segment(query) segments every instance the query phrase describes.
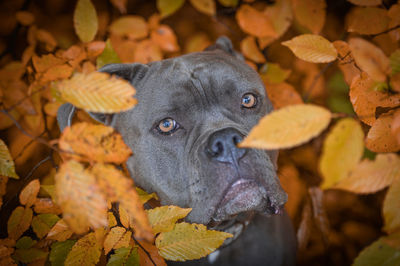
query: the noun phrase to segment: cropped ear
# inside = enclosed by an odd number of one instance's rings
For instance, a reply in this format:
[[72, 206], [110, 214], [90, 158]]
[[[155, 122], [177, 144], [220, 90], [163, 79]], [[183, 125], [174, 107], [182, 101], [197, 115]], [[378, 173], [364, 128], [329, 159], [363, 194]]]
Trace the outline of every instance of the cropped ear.
[[244, 61], [245, 60], [242, 54], [234, 50], [231, 40], [227, 37], [225, 36], [221, 36], [216, 40], [215, 44], [210, 46], [205, 49], [205, 51], [210, 51], [218, 49], [222, 50], [227, 53], [239, 59]]
[[[149, 66], [143, 64], [137, 63], [131, 64], [109, 64], [104, 66], [97, 71], [101, 72], [105, 72], [110, 74], [115, 75], [128, 81], [135, 86], [146, 74], [149, 68]], [[75, 112], [75, 107], [69, 103], [62, 105], [59, 109], [57, 116], [58, 123], [61, 131], [66, 127], [71, 125], [73, 116]], [[114, 122], [114, 114], [108, 114], [88, 112], [91, 117], [97, 121], [104, 124], [109, 126], [113, 126]]]

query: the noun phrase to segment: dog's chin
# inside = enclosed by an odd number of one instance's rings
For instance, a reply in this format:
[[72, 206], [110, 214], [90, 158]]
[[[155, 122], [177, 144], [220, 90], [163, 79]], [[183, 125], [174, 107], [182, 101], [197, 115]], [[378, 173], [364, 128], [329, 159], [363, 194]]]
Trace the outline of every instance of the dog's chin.
[[211, 224], [214, 226], [230, 220], [234, 220], [237, 216], [246, 213], [252, 213], [257, 212], [267, 216], [278, 214], [280, 214], [282, 210], [282, 206], [272, 206], [268, 196], [266, 190], [255, 181], [250, 179], [239, 179], [232, 184], [226, 191], [215, 212], [212, 218]]

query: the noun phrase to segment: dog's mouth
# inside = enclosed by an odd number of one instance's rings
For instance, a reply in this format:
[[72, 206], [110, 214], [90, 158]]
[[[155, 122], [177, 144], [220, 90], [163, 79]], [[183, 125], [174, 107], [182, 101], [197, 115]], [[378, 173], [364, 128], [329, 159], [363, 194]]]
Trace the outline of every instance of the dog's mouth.
[[265, 188], [261, 186], [254, 180], [241, 178], [228, 187], [225, 192], [212, 217], [210, 225], [214, 227], [236, 219], [238, 215], [245, 213], [257, 212], [269, 216], [282, 213], [282, 206], [274, 206], [271, 201]]

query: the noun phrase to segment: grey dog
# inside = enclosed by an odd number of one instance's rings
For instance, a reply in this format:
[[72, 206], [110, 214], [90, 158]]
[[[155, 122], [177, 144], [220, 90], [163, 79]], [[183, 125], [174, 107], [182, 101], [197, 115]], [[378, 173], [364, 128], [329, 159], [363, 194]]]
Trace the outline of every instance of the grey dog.
[[[113, 115], [91, 114], [96, 120], [113, 127], [121, 134], [129, 147], [134, 151], [126, 164], [136, 184], [149, 192], [156, 192], [163, 205], [174, 205], [193, 208], [186, 221], [205, 224], [210, 228], [233, 233], [234, 237], [224, 243], [223, 247], [206, 258], [185, 262], [185, 265], [294, 265], [296, 255], [296, 244], [293, 227], [283, 207], [287, 199], [287, 195], [281, 187], [276, 172], [277, 151], [265, 151], [253, 149], [241, 149], [236, 146], [258, 121], [273, 109], [266, 94], [264, 86], [257, 73], [245, 63], [242, 56], [233, 49], [231, 41], [225, 37], [220, 37], [215, 44], [204, 51], [146, 64], [112, 64], [104, 66], [100, 71], [114, 74], [129, 81], [137, 90], [136, 97], [139, 103], [129, 111]], [[69, 103], [59, 109], [58, 120], [61, 130], [69, 124], [74, 109]]]

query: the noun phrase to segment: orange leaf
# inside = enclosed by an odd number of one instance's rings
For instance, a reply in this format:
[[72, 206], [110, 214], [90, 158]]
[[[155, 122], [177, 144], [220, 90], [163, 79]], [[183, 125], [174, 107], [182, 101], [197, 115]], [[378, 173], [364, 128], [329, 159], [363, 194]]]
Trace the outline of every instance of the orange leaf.
[[61, 213], [61, 209], [56, 205], [54, 203], [50, 198], [37, 198], [35, 202], [34, 203], [34, 211], [37, 213], [48, 213], [59, 214]]
[[213, 16], [216, 14], [216, 6], [214, 0], [190, 0], [190, 3], [199, 11], [203, 13], [208, 15]]
[[[158, 249], [154, 246], [156, 245], [143, 241], [137, 241], [141, 244], [140, 245], [138, 249], [140, 261], [140, 265], [154, 265], [154, 264], [158, 266], [167, 266], [167, 265], [164, 260], [159, 254]], [[149, 257], [150, 255], [151, 259], [150, 261]]]
[[25, 26], [28, 26], [34, 23], [35, 19], [34, 15], [31, 13], [27, 11], [18, 11], [16, 14], [16, 18], [18, 22]]
[[139, 62], [145, 64], [155, 61], [157, 61], [162, 60], [163, 56], [161, 50], [159, 46], [150, 40], [146, 39], [138, 43], [136, 47], [135, 46], [134, 57], [134, 61]]
[[[400, 25], [400, 3], [392, 5], [388, 11], [388, 15], [390, 19], [389, 23], [388, 28], [393, 28], [399, 25]], [[400, 29], [396, 29], [389, 32], [390, 37], [395, 41], [399, 41], [400, 39]]]
[[356, 32], [362, 34], [377, 34], [382, 32], [386, 30], [389, 22], [389, 18], [385, 9], [373, 7], [357, 7], [350, 11], [347, 15], [347, 25], [348, 23], [347, 30], [350, 32]]
[[77, 162], [72, 160], [63, 163], [55, 177], [55, 185], [57, 201], [63, 212], [63, 218], [74, 232], [78, 233], [82, 233], [86, 232], [88, 227], [97, 228], [107, 226], [107, 206], [106, 201], [97, 184], [94, 175], [84, 168], [84, 166]]
[[258, 37], [276, 37], [277, 34], [271, 21], [267, 15], [261, 12], [260, 12], [248, 5], [242, 5], [236, 13], [236, 19], [239, 25], [243, 31], [251, 35]]
[[394, 114], [393, 116], [393, 120], [391, 125], [391, 129], [392, 133], [395, 137], [397, 141], [398, 144], [400, 144], [400, 109], [397, 109]]
[[110, 127], [103, 125], [98, 125], [81, 122], [66, 128], [63, 132], [59, 142], [59, 146], [62, 150], [68, 152], [61, 155], [67, 158], [73, 158], [77, 160], [84, 161], [113, 162], [119, 164], [127, 160], [131, 154], [131, 150], [129, 148], [124, 142], [121, 136]]
[[3, 201], [2, 197], [6, 194], [6, 190], [7, 186], [8, 178], [7, 176], [0, 175], [0, 208], [1, 208]]
[[123, 14], [126, 13], [127, 0], [111, 0], [111, 2], [115, 8], [116, 7], [119, 11], [119, 12]]
[[349, 46], [356, 63], [363, 71], [367, 72], [370, 77], [374, 80], [383, 82], [386, 80], [386, 76], [390, 71], [390, 63], [389, 58], [385, 55], [381, 49], [369, 42], [361, 38], [353, 38], [349, 40]]
[[51, 240], [55, 240], [60, 242], [64, 241], [68, 239], [72, 236], [73, 232], [72, 231], [67, 224], [64, 219], [60, 219], [51, 229], [48, 233], [46, 238]]
[[165, 25], [160, 25], [159, 27], [151, 32], [151, 40], [158, 45], [161, 49], [162, 50], [166, 52], [174, 52], [179, 51], [179, 47], [176, 36], [174, 32], [169, 26]]
[[121, 238], [122, 238], [126, 231], [126, 229], [122, 227], [117, 226], [117, 227], [112, 228], [108, 234], [107, 235], [104, 242], [104, 251], [106, 255], [110, 252]]
[[41, 73], [46, 71], [58, 65], [61, 65], [65, 63], [66, 61], [57, 57], [56, 57], [52, 54], [49, 54], [39, 57], [35, 55], [32, 57], [32, 61], [33, 65], [37, 72]]
[[87, 50], [88, 57], [96, 57], [100, 55], [103, 51], [106, 45], [107, 44], [103, 41], [95, 41], [88, 43], [86, 47], [86, 52]]
[[247, 36], [246, 38], [242, 40], [240, 44], [241, 50], [241, 51], [245, 57], [257, 63], [263, 63], [266, 61], [264, 55], [262, 54], [257, 46], [255, 37], [253, 36]]
[[72, 75], [73, 71], [73, 69], [70, 65], [66, 64], [61, 65], [55, 66], [47, 70], [43, 75], [40, 80], [40, 82], [47, 82], [56, 80], [60, 79], [64, 79], [68, 78]]
[[333, 44], [336, 49], [338, 53], [338, 65], [344, 76], [344, 78], [347, 84], [350, 85], [354, 77], [355, 77], [360, 74], [360, 70], [355, 66], [354, 59], [351, 53], [350, 47], [349, 46], [346, 42], [338, 40], [339, 41], [334, 41]]
[[389, 112], [382, 114], [374, 123], [370, 129], [367, 135], [365, 144], [368, 149], [374, 152], [396, 152], [400, 150], [400, 143], [398, 143], [394, 134], [392, 133], [391, 128], [394, 118], [394, 111], [389, 111]]
[[206, 48], [211, 45], [211, 42], [207, 34], [200, 32], [201, 33], [197, 33], [189, 37], [185, 44], [185, 53], [189, 53], [202, 51]]
[[18, 239], [30, 226], [32, 220], [33, 212], [31, 208], [29, 207], [23, 207], [19, 206], [12, 212], [9, 218], [7, 225], [8, 237], [14, 239]]
[[358, 164], [352, 171], [349, 176], [337, 184], [334, 188], [342, 189], [357, 193], [363, 194], [368, 193], [374, 193], [380, 190], [393, 183], [394, 180], [400, 180], [400, 159], [398, 155], [391, 153], [386, 154], [378, 154], [374, 161], [369, 160], [365, 159]]
[[325, 0], [292, 0], [292, 7], [296, 21], [302, 26], [306, 28], [312, 32], [312, 33], [317, 34], [321, 31], [323, 27], [325, 22], [326, 12], [326, 5]]
[[36, 180], [31, 181], [21, 192], [19, 196], [20, 203], [25, 206], [28, 207], [32, 206], [36, 200], [38, 192], [39, 192], [40, 188], [40, 183], [38, 179], [34, 179]]
[[348, 1], [355, 5], [364, 6], [376, 6], [381, 4], [382, 2], [382, 0], [346, 0]]
[[400, 178], [398, 177], [392, 184], [389, 189], [387, 193], [383, 205], [384, 229], [388, 234], [398, 231], [400, 228], [400, 211], [399, 213], [400, 205], [399, 197], [400, 193]]
[[292, 22], [293, 16], [291, 7], [290, 0], [279, 0], [274, 2], [274, 4], [267, 6], [263, 12], [265, 14], [269, 17], [277, 34], [275, 38], [269, 37], [260, 38], [259, 41], [260, 48], [263, 49], [276, 38], [277, 38], [278, 38], [284, 34], [290, 26]]
[[148, 34], [148, 26], [146, 22], [143, 17], [139, 16], [131, 15], [127, 15], [129, 16], [123, 16], [112, 22], [109, 29], [112, 34], [114, 34], [129, 37], [127, 38], [132, 39], [134, 40], [143, 38], [147, 36]]
[[121, 222], [122, 225], [126, 228], [130, 228], [130, 218], [128, 213], [127, 210], [120, 205], [119, 208], [119, 218]]
[[289, 105], [300, 104], [304, 103], [303, 102], [302, 98], [292, 85], [289, 84], [285, 82], [277, 84], [266, 84], [266, 89], [268, 96], [272, 103], [274, 107], [274, 109], [278, 109]]

